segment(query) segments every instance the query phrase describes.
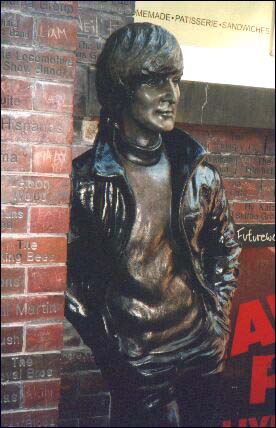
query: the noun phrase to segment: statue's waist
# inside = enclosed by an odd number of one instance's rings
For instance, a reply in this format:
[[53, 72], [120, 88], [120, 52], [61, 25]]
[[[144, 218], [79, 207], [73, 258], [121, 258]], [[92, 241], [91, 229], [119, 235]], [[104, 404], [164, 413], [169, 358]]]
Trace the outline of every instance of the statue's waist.
[[204, 323], [204, 312], [201, 297], [191, 290], [187, 285], [183, 284], [183, 288], [174, 295], [169, 295], [162, 302], [149, 304], [144, 301], [117, 293], [110, 293], [106, 301], [106, 323], [109, 327], [112, 336], [116, 338], [123, 353], [135, 357], [158, 348], [180, 337], [196, 336]]
[[171, 326], [186, 317], [191, 311], [194, 316], [198, 309], [198, 300], [196, 293], [193, 289], [191, 281], [187, 272], [174, 276], [165, 284], [161, 284], [159, 288], [150, 289], [148, 283], [147, 285], [135, 282], [126, 283], [109, 288], [106, 297], [106, 305], [111, 318], [119, 328], [132, 328], [136, 331], [145, 331], [149, 329], [161, 328], [167, 326]]

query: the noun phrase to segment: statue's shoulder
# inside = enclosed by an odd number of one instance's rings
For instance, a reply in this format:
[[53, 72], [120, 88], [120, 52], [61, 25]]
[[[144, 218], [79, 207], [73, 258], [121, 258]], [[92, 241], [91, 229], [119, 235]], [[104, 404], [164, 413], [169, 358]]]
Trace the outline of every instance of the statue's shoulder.
[[72, 175], [79, 178], [83, 177], [88, 177], [95, 159], [95, 149], [94, 147], [89, 149], [80, 155], [75, 158], [72, 163]]

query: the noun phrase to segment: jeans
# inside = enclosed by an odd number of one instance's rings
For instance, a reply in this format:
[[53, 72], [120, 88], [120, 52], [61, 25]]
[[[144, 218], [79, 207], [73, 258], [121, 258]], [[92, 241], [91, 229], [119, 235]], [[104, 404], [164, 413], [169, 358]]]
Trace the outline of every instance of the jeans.
[[147, 355], [140, 358], [131, 358], [119, 352], [115, 343], [107, 339], [104, 327], [100, 318], [93, 317], [84, 325], [87, 337], [85, 341], [93, 350], [97, 363], [109, 387], [111, 395], [111, 427], [211, 427], [215, 427], [216, 406], [219, 395], [221, 374], [215, 372], [221, 357], [221, 347], [216, 345], [220, 340], [220, 334], [216, 335], [211, 331], [210, 338], [213, 342], [208, 339], [203, 353], [195, 359], [195, 367], [181, 364], [177, 364], [177, 353], [173, 352], [169, 354], [158, 357]]
[[118, 391], [111, 394], [112, 399], [111, 404], [111, 414], [110, 427], [196, 427], [213, 428], [219, 425], [218, 415], [216, 410], [219, 405], [219, 401], [221, 385], [221, 374], [211, 375], [204, 378], [200, 377], [195, 374], [178, 379], [175, 386], [175, 399], [152, 408], [143, 408], [140, 403], [129, 391], [128, 396], [124, 396]]

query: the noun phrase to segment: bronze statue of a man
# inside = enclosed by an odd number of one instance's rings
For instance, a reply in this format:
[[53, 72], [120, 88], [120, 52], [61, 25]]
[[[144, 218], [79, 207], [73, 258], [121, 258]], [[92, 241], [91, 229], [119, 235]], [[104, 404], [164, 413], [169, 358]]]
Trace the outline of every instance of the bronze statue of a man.
[[235, 289], [240, 248], [235, 239], [234, 228], [221, 179], [216, 169], [206, 161], [206, 150], [187, 133], [174, 127], [180, 94], [179, 84], [183, 70], [183, 63], [181, 49], [174, 36], [160, 26], [144, 23], [135, 23], [126, 26], [113, 33], [106, 43], [97, 63], [96, 80], [97, 97], [102, 106], [98, 133], [94, 147], [74, 161], [72, 179], [71, 242], [69, 246], [69, 286], [67, 294], [68, 316], [77, 327], [93, 351], [111, 392], [111, 426], [181, 426], [177, 399], [175, 386], [190, 373], [210, 378], [221, 371], [229, 329], [229, 314], [232, 296]]

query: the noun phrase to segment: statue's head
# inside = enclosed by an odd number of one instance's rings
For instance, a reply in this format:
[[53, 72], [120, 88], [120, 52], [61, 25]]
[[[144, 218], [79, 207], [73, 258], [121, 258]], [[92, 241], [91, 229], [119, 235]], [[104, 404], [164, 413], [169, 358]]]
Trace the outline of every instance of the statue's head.
[[98, 98], [105, 116], [118, 123], [124, 115], [131, 115], [148, 128], [160, 131], [168, 131], [173, 128], [175, 120], [177, 104], [179, 100], [179, 89], [178, 85], [183, 71], [183, 61], [181, 49], [175, 37], [162, 27], [148, 23], [132, 23], [121, 28], [112, 34], [107, 41], [97, 62], [96, 71], [96, 88]]

